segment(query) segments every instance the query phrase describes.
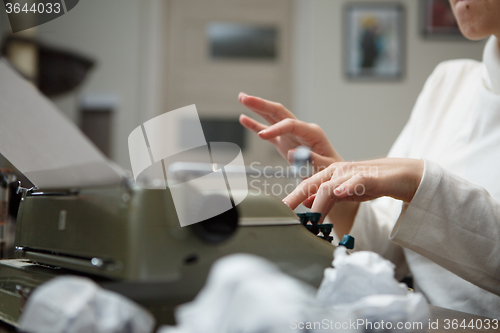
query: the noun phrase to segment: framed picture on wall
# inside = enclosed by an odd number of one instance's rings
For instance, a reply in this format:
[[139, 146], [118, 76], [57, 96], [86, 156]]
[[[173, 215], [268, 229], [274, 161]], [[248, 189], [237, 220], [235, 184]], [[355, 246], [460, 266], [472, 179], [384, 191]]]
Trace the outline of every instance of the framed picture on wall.
[[404, 9], [402, 5], [397, 3], [371, 3], [351, 3], [344, 8], [344, 32], [345, 68], [346, 74], [349, 79], [368, 79], [395, 80], [403, 78], [404, 64], [404, 54], [405, 26]]
[[465, 39], [460, 32], [457, 22], [454, 16], [448, 0], [420, 0], [421, 4], [420, 7], [421, 7], [420, 11], [422, 30], [424, 37], [432, 39], [432, 38], [439, 39]]

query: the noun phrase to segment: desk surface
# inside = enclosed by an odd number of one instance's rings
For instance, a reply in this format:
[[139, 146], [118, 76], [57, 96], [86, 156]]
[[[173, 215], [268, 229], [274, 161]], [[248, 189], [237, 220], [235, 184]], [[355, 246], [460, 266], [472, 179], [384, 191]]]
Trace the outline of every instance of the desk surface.
[[[486, 330], [484, 327], [487, 318], [456, 311], [438, 307], [430, 305], [431, 317], [431, 322], [438, 322], [438, 328], [431, 328], [425, 327], [427, 333], [446, 333], [450, 332], [465, 333], [481, 333], [500, 332], [500, 328], [495, 329], [491, 328]], [[458, 327], [457, 329], [453, 329], [452, 325], [454, 318], [458, 321], [454, 321], [460, 325], [464, 319], [467, 325], [474, 319], [474, 325], [480, 320], [483, 324], [483, 328], [479, 329], [477, 328], [465, 328]], [[15, 328], [9, 325], [0, 322], [0, 333], [9, 333], [16, 332]]]

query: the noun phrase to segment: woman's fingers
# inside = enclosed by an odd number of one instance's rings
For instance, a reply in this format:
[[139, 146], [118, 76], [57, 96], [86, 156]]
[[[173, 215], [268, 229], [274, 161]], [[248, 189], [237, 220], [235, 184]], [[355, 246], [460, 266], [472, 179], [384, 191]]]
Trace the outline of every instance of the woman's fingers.
[[299, 121], [295, 119], [287, 118], [272, 125], [267, 128], [259, 133], [259, 137], [263, 139], [268, 139], [287, 134], [293, 134], [299, 136], [301, 136], [298, 134], [307, 135], [307, 130], [306, 125], [308, 124]]
[[[311, 155], [311, 165], [313, 168], [313, 172], [314, 174], [321, 171], [325, 170], [328, 166], [335, 162], [334, 159], [327, 157], [321, 155], [311, 151], [310, 153]], [[287, 160], [289, 164], [293, 164], [294, 155], [297, 150], [298, 149], [290, 149], [287, 153]], [[304, 174], [300, 173], [299, 175], [301, 178]], [[302, 178], [306, 178], [309, 176], [305, 176]]]
[[327, 203], [326, 208], [320, 207], [322, 208], [315, 207], [314, 211], [312, 207], [315, 201], [316, 197], [316, 195], [312, 195], [303, 202], [302, 203], [305, 207], [311, 209], [311, 211], [317, 212], [321, 212], [322, 214], [322, 218], [319, 223], [322, 223], [330, 210], [331, 210], [338, 200], [339, 199], [335, 198], [331, 200]]
[[339, 198], [333, 197], [332, 197], [328, 200], [323, 201], [325, 202], [318, 202], [315, 206], [314, 202], [316, 202], [316, 200], [314, 201], [312, 206], [311, 207], [311, 212], [318, 212], [322, 214], [321, 218], [319, 222], [319, 223], [323, 223], [324, 220], [328, 214], [337, 202]]
[[320, 172], [305, 180], [300, 183], [296, 188], [296, 189], [286, 196], [282, 201], [290, 207], [290, 208], [295, 209], [298, 205], [304, 201], [312, 195], [316, 194], [317, 190], [318, 190], [321, 183], [329, 179], [328, 173], [324, 172]]
[[239, 102], [252, 111], [256, 113], [265, 119], [269, 124], [273, 124], [276, 123], [276, 122], [273, 117], [267, 114], [261, 113], [263, 112], [259, 110], [259, 107], [263, 107], [259, 104], [261, 104], [260, 99], [255, 98], [242, 93], [241, 92], [238, 98]]
[[332, 175], [330, 180], [323, 182], [320, 186], [317, 192], [313, 203], [311, 207], [311, 212], [317, 212], [322, 213], [322, 219], [319, 221], [322, 222], [324, 218], [329, 212], [333, 207], [338, 200], [337, 193], [337, 188], [343, 184], [349, 183], [356, 175], [353, 171], [353, 168], [348, 164], [339, 164], [333, 171]]
[[[265, 119], [271, 126], [268, 127], [245, 116], [240, 116], [240, 121], [242, 125], [251, 130], [258, 133], [258, 136], [262, 139], [270, 141], [277, 146], [279, 152], [282, 156], [286, 157], [288, 150], [301, 145], [309, 146], [312, 150], [320, 155], [327, 156], [336, 161], [342, 161], [342, 159], [334, 150], [321, 128], [317, 125], [303, 122], [296, 119], [294, 115], [281, 104], [273, 102], [257, 97], [248, 95], [244, 93], [240, 93], [238, 97], [239, 102]], [[318, 159], [318, 166], [326, 165], [326, 159]]]
[[317, 144], [320, 139], [317, 131], [312, 127], [315, 126], [296, 119], [287, 118], [276, 123], [268, 127], [262, 131], [258, 133], [259, 137], [262, 139], [268, 140], [274, 138], [288, 134], [295, 136], [312, 148], [314, 148], [313, 146]]
[[246, 107], [262, 116], [264, 118], [271, 124], [273, 124], [279, 121], [287, 118], [291, 118], [295, 119], [295, 116], [288, 110], [284, 106], [279, 103], [269, 101], [255, 96], [251, 96], [244, 93], [240, 93], [238, 97], [239, 102]]
[[385, 192], [376, 189], [381, 187], [382, 184], [378, 184], [378, 179], [370, 176], [363, 173], [361, 173], [353, 176], [353, 177], [342, 184], [335, 189], [334, 194], [338, 199], [338, 201], [351, 201], [358, 202], [370, 200], [375, 199], [381, 196], [386, 195], [392, 196], [389, 194], [391, 193], [383, 194]]
[[316, 195], [312, 195], [309, 197], [304, 201], [301, 203], [307, 208], [311, 208], [315, 199]]
[[420, 184], [424, 168], [422, 160], [412, 159], [387, 159], [348, 163], [334, 163], [326, 169], [305, 180], [291, 193], [283, 200], [290, 208], [294, 209], [302, 202], [306, 207], [310, 207], [312, 212], [319, 212], [326, 215], [337, 201], [351, 201], [358, 202], [372, 200], [383, 196], [387, 196], [410, 203]]
[[314, 173], [320, 172], [327, 168], [330, 165], [336, 161], [333, 158], [327, 157], [311, 151], [311, 155], [312, 163], [314, 169]]
[[301, 203], [308, 199], [313, 195], [315, 195], [313, 208], [321, 209], [321, 213], [328, 206], [327, 204], [330, 199], [337, 199], [334, 191], [338, 186], [346, 182], [355, 175], [355, 170], [352, 166], [352, 163], [334, 163], [324, 170], [317, 173], [299, 184], [295, 190], [282, 200], [289, 206], [294, 209]]
[[[300, 183], [295, 190], [282, 200], [291, 208], [295, 209], [298, 205], [304, 201], [312, 195], [316, 194], [316, 198], [314, 201], [318, 200], [318, 196], [320, 195], [324, 196], [328, 186], [324, 184], [332, 179], [332, 175], [337, 172], [338, 166], [333, 165], [328, 168], [314, 175]], [[342, 183], [345, 179], [341, 181]], [[322, 189], [320, 192], [320, 187]]]
[[[267, 128], [267, 126], [262, 124], [251, 118], [247, 116], [242, 114], [239, 119], [240, 124], [241, 124], [246, 128], [256, 133], [260, 132], [261, 131], [266, 128]], [[272, 144], [276, 146], [278, 145], [278, 140], [274, 138], [272, 139], [266, 141], [268, 141]]]
[[246, 128], [256, 133], [258, 133], [263, 130], [267, 128], [269, 126], [264, 125], [253, 119], [245, 115], [241, 114], [239, 120], [240, 123]]
[[316, 192], [316, 197], [311, 207], [311, 212], [317, 212], [322, 214], [322, 219], [319, 221], [322, 222], [324, 218], [332, 207], [336, 203], [337, 199], [334, 194], [335, 187], [339, 185], [331, 181], [321, 184], [321, 185], [317, 193]]
[[334, 190], [334, 195], [339, 198], [343, 198], [355, 195], [360, 196], [364, 196], [367, 192], [367, 187], [369, 187], [371, 182], [370, 177], [367, 177], [364, 173], [360, 173], [355, 175], [351, 178], [343, 183]]

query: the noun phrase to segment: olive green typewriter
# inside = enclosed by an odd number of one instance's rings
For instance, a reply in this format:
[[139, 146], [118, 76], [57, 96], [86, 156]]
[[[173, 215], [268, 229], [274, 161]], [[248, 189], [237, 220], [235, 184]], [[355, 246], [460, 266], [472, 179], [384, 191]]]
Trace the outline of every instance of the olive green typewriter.
[[31, 292], [46, 281], [66, 273], [89, 277], [106, 289], [120, 293], [145, 307], [155, 315], [158, 324], [174, 323], [173, 310], [177, 305], [192, 300], [204, 284], [211, 266], [218, 258], [235, 253], [248, 253], [263, 257], [275, 263], [285, 272], [317, 287], [322, 280], [324, 268], [331, 266], [334, 246], [311, 233], [302, 224], [297, 215], [276, 197], [249, 192], [245, 199], [231, 210], [207, 220], [183, 227], [179, 224], [170, 189], [144, 189], [123, 175], [41, 94], [0, 59], [0, 152], [36, 186], [29, 188], [17, 187], [22, 196], [16, 221], [15, 258], [0, 260], [0, 320], [15, 325]]

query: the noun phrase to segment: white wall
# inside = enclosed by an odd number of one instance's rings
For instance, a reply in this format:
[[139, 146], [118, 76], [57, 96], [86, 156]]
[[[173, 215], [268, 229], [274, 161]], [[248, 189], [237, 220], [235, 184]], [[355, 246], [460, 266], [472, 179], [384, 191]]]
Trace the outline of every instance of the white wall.
[[[406, 122], [426, 78], [440, 61], [455, 58], [481, 58], [484, 42], [444, 41], [431, 41], [423, 39], [419, 32], [418, 11], [419, 1], [398, 1], [406, 7], [406, 73], [403, 80], [392, 82], [350, 82], [345, 79], [342, 67], [342, 11], [347, 0], [294, 0], [294, 45], [292, 54], [294, 59], [293, 75], [294, 79], [293, 102], [289, 107], [302, 119], [322, 125], [339, 153], [347, 160], [384, 156]], [[161, 44], [166, 39], [161, 34], [162, 28], [158, 26], [166, 23], [168, 0], [83, 0], [67, 14], [38, 28], [38, 36], [48, 42], [70, 48], [96, 58], [99, 63], [79, 91], [63, 98], [55, 99], [58, 106], [70, 117], [76, 120], [77, 96], [83, 94], [110, 94], [116, 96], [119, 102], [112, 142], [113, 159], [126, 168], [130, 166], [128, 157], [127, 138], [132, 129], [144, 121], [163, 111], [160, 103], [163, 85], [159, 84], [165, 78], [163, 65], [167, 62], [160, 56], [165, 53]]]
[[145, 20], [144, 16], [150, 8], [150, 0], [139, 1], [135, 0], [83, 0], [74, 9], [57, 19], [38, 27], [38, 37], [43, 41], [74, 50], [97, 60], [97, 66], [93, 69], [81, 88], [77, 91], [66, 96], [54, 99], [57, 105], [71, 118], [78, 122], [77, 106], [79, 97], [87, 95], [100, 96], [108, 96], [118, 99], [112, 138], [112, 158], [124, 167], [130, 168], [128, 153], [127, 140], [129, 133], [141, 123], [142, 116], [152, 104], [142, 101], [146, 88], [150, 87], [148, 73], [148, 64], [150, 59], [149, 46], [145, 44], [149, 38], [140, 38], [145, 35], [149, 20]]
[[305, 120], [320, 124], [339, 153], [347, 160], [353, 160], [385, 156], [406, 122], [418, 95], [426, 79], [439, 62], [455, 58], [464, 58], [481, 59], [484, 42], [452, 41], [431, 41], [423, 39], [419, 30], [419, 1], [398, 1], [406, 8], [406, 72], [403, 80], [391, 82], [357, 82], [349, 81], [345, 78], [342, 65], [342, 10], [348, 0], [295, 0], [295, 38], [294, 95], [293, 111]]

